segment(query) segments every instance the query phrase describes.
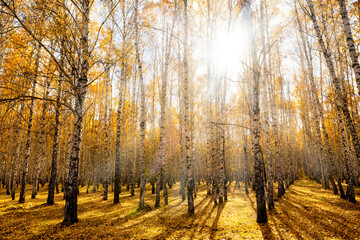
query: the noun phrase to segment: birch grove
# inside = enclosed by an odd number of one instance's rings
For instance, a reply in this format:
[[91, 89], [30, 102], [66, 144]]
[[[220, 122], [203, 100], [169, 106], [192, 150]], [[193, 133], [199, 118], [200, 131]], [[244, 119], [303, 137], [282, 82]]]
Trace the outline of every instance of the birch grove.
[[[257, 223], [267, 223], [281, 201], [292, 193], [292, 186], [297, 180], [307, 178], [315, 181], [345, 201], [356, 204], [360, 173], [359, 106], [360, 76], [359, 53], [360, 32], [359, 1], [334, 0], [325, 2], [313, 0], [274, 1], [264, 0], [259, 1], [211, 0], [202, 1], [172, 0], [149, 1], [139, 0], [86, 0], [14, 1], [0, 0], [0, 184], [6, 195], [22, 204], [39, 199], [39, 193], [46, 188], [47, 204], [54, 208], [60, 199], [65, 200], [63, 222], [67, 226], [80, 221], [78, 197], [98, 193], [104, 205], [111, 201], [120, 210], [127, 198], [136, 199], [137, 207], [134, 214], [177, 204], [187, 206], [187, 216], [198, 216], [205, 205], [199, 198], [204, 190], [208, 202], [221, 209], [234, 200], [229, 196], [236, 191], [248, 198], [253, 194], [256, 198], [254, 209]], [[176, 189], [179, 203], [175, 203], [172, 189]]]

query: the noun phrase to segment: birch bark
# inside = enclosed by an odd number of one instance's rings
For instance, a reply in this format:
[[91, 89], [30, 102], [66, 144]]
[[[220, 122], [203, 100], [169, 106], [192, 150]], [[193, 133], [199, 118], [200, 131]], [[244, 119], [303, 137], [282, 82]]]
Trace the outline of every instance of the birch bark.
[[77, 85], [75, 89], [76, 98], [75, 99], [75, 109], [74, 130], [72, 140], [72, 144], [69, 165], [69, 173], [65, 191], [66, 191], [64, 223], [67, 224], [71, 224], [78, 222], [77, 211], [78, 178], [79, 168], [79, 156], [81, 140], [82, 123], [84, 114], [83, 110], [86, 97], [86, 91], [88, 79], [89, 61], [89, 32], [90, 0], [82, 0], [81, 3], [81, 37], [80, 42], [81, 52], [80, 56], [81, 64], [80, 68], [81, 72], [77, 80]]

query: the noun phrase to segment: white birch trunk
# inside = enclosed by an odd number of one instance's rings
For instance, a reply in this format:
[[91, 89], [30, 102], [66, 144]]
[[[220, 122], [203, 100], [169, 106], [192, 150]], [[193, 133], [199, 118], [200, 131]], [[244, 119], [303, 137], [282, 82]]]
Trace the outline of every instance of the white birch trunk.
[[69, 165], [69, 172], [68, 179], [65, 190], [65, 207], [64, 224], [71, 224], [78, 222], [77, 211], [78, 178], [79, 168], [79, 156], [81, 140], [81, 135], [84, 110], [84, 104], [86, 97], [86, 91], [88, 79], [89, 61], [89, 46], [88, 42], [89, 32], [90, 0], [82, 0], [80, 8], [81, 12], [81, 37], [80, 42], [81, 52], [80, 56], [81, 64], [80, 69], [81, 71], [78, 77], [75, 90], [76, 97], [75, 98], [75, 113], [74, 126], [71, 151]]
[[135, 0], [135, 40], [136, 60], [138, 67], [139, 74], [140, 96], [141, 94], [140, 101], [140, 106], [141, 110], [140, 119], [140, 151], [139, 155], [140, 169], [140, 194], [139, 209], [143, 210], [145, 206], [144, 207], [145, 195], [145, 187], [146, 183], [145, 174], [145, 137], [146, 121], [145, 90], [142, 65], [140, 54], [139, 44], [140, 38], [140, 33], [138, 21], [138, 16], [139, 0]]

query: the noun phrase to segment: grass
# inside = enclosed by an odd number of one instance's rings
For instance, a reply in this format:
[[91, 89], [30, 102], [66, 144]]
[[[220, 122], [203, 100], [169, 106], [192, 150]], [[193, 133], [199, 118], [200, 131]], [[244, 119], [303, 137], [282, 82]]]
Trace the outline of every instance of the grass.
[[[254, 191], [246, 196], [242, 184], [241, 189], [237, 188], [232, 184], [229, 188], [229, 201], [215, 207], [210, 197], [206, 196], [206, 185], [199, 186], [199, 192], [195, 202], [196, 206], [196, 212], [194, 216], [187, 215], [187, 201], [182, 202], [179, 193], [179, 183], [169, 190], [169, 205], [154, 209], [155, 196], [151, 194], [151, 185], [147, 186], [146, 202], [149, 206], [143, 211], [137, 211], [139, 191], [137, 188], [134, 197], [127, 191], [123, 191], [120, 198], [120, 204], [113, 204], [113, 194], [109, 193], [109, 200], [103, 202], [101, 189], [96, 193], [86, 194], [84, 188], [80, 189], [78, 212], [79, 223], [69, 226], [61, 225], [63, 214], [64, 202], [61, 194], [56, 194], [55, 205], [51, 206], [45, 204], [47, 196], [47, 188], [41, 189], [36, 199], [30, 199], [30, 189], [26, 195], [26, 203], [22, 204], [11, 200], [10, 196], [6, 196], [4, 189], [0, 189], [0, 239], [360, 239], [360, 203], [352, 204], [332, 194], [331, 190], [325, 190], [318, 184], [308, 179], [297, 180], [287, 191], [283, 198], [275, 202], [276, 209], [268, 213], [269, 222], [265, 224], [256, 224], [256, 201]], [[359, 189], [357, 189], [357, 198], [359, 199]]]

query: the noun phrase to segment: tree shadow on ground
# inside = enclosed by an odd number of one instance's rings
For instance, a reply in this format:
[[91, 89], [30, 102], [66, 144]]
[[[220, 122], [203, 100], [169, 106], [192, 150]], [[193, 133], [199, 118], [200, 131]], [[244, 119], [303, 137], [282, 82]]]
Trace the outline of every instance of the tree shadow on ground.
[[218, 231], [218, 224], [221, 214], [225, 207], [226, 203], [226, 202], [223, 203], [216, 206], [217, 207], [217, 211], [215, 219], [211, 227], [210, 239], [214, 239], [215, 236], [217, 231]]
[[247, 193], [246, 195], [247, 199], [249, 200], [252, 208], [256, 213], [256, 209], [253, 201], [249, 195]]
[[[108, 201], [103, 201], [99, 192], [86, 195], [82, 193], [79, 198], [79, 223], [65, 227], [59, 224], [63, 217], [63, 202], [57, 202], [53, 207], [43, 204], [47, 197], [43, 193], [39, 199], [28, 201], [28, 205], [19, 205], [14, 202], [8, 201], [11, 212], [4, 208], [0, 211], [0, 223], [4, 223], [0, 231], [0, 238], [9, 239], [14, 239], [14, 235], [29, 239], [45, 239], [49, 238], [66, 239], [72, 238], [91, 239], [113, 238], [118, 239], [174, 239], [183, 238], [194, 239], [198, 238], [203, 239], [221, 238], [230, 239], [236, 236], [270, 239], [353, 239], [360, 235], [360, 229], [357, 228], [360, 217], [359, 203], [352, 204], [333, 196], [331, 190], [323, 190], [321, 186], [309, 181], [299, 181], [289, 188], [285, 195], [275, 203], [276, 209], [268, 212], [269, 223], [263, 224], [256, 224], [256, 212], [255, 195], [252, 190], [248, 195], [229, 185], [229, 202], [219, 205], [214, 205], [211, 196], [206, 196], [206, 184], [199, 186], [198, 196], [195, 200], [195, 214], [190, 216], [187, 212], [187, 201], [182, 201], [178, 192], [179, 184], [169, 191], [169, 205], [158, 208], [149, 207], [143, 211], [137, 211], [138, 201], [138, 188], [135, 197], [124, 191], [120, 196], [121, 204], [113, 204], [111, 193]], [[153, 205], [156, 195], [147, 195], [145, 203]], [[57, 201], [63, 201], [60, 193], [56, 197]], [[226, 223], [234, 221], [232, 225]]]
[[[179, 203], [181, 204], [172, 205], [165, 206], [161, 208], [156, 209], [146, 216], [144, 215], [144, 219], [121, 229], [123, 232], [128, 233], [132, 232], [134, 227], [139, 226], [145, 226], [155, 221], [160, 225], [161, 225], [163, 230], [156, 236], [151, 239], [165, 239], [170, 237], [176, 231], [184, 229], [192, 232], [192, 235], [194, 235], [197, 228], [202, 224], [201, 220], [205, 213], [209, 211], [210, 206], [212, 202], [210, 196], [204, 196], [201, 200], [196, 202], [195, 207], [196, 211], [194, 215], [188, 214], [183, 208], [182, 204], [186, 206], [186, 201]], [[170, 217], [165, 213], [172, 212], [177, 213], [181, 211], [184, 213], [176, 216], [176, 218]], [[209, 212], [211, 212], [216, 208], [214, 208]], [[207, 216], [206, 218], [204, 221], [207, 221]]]
[[[195, 239], [199, 238], [197, 234], [202, 234], [205, 228], [209, 228], [210, 235], [209, 238], [214, 239], [218, 230], [218, 225], [221, 214], [225, 207], [226, 203], [215, 205], [211, 207], [213, 203], [211, 197], [205, 196], [201, 202], [197, 204], [196, 209], [199, 209], [193, 216], [185, 212], [181, 217], [174, 219], [168, 219], [163, 221], [162, 223], [165, 228], [163, 232], [157, 235], [154, 239], [166, 239], [171, 238], [173, 234], [177, 231], [182, 230], [191, 231], [190, 239]], [[212, 214], [214, 213], [215, 209], [217, 209], [215, 218], [210, 227], [206, 224], [210, 219]], [[206, 205], [202, 205], [201, 203], [206, 202], [204, 201], [208, 201]]]
[[268, 239], [273, 240], [271, 239], [276, 239], [275, 235], [274, 235], [270, 226], [269, 227], [269, 223], [262, 223], [258, 224], [260, 228], [262, 233], [263, 239]]
[[[264, 239], [275, 239], [275, 234], [282, 239], [292, 238], [301, 239], [322, 239], [326, 238], [343, 239], [354, 239], [355, 236], [360, 236], [360, 230], [357, 226], [360, 213], [358, 204], [351, 204], [345, 200], [333, 198], [331, 190], [323, 190], [321, 185], [306, 186], [306, 190], [299, 185], [288, 189], [286, 194], [276, 203], [276, 208], [268, 213], [269, 223], [265, 224], [259, 224], [261, 230], [263, 235]], [[353, 217], [346, 214], [347, 209], [353, 211]]]

